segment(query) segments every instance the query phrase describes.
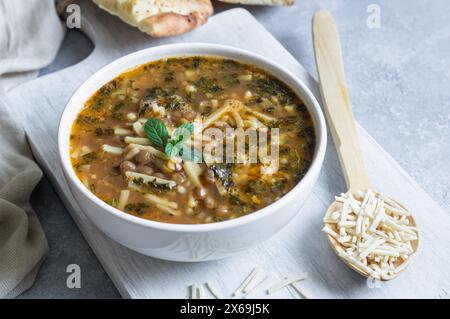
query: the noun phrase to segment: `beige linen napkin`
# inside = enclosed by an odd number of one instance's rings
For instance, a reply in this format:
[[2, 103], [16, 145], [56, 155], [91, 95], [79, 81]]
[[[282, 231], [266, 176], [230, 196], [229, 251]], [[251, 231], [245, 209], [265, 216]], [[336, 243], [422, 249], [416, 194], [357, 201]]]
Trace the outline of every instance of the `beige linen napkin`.
[[[0, 0], [0, 298], [12, 298], [20, 294], [31, 286], [39, 268], [47, 253], [48, 247], [47, 241], [37, 218], [29, 204], [29, 198], [32, 191], [42, 176], [40, 169], [32, 159], [22, 128], [12, 120], [6, 109], [7, 100], [5, 92], [24, 81], [37, 76], [37, 71], [51, 62], [54, 58], [63, 39], [65, 29], [56, 14], [53, 0]], [[20, 123], [20, 125], [33, 125], [33, 123]]]

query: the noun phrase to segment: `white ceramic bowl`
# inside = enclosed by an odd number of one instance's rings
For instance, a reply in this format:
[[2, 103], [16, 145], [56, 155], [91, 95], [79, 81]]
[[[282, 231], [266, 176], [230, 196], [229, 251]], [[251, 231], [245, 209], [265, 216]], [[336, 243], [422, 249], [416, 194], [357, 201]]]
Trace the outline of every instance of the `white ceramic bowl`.
[[[89, 78], [74, 94], [66, 106], [60, 122], [58, 140], [59, 152], [64, 173], [70, 188], [77, 202], [91, 221], [104, 233], [121, 244], [143, 254], [163, 259], [177, 261], [202, 261], [222, 258], [242, 251], [254, 245], [261, 243], [282, 229], [299, 211], [302, 205], [310, 194], [318, 176], [323, 162], [326, 146], [326, 126], [319, 104], [306, 85], [288, 71], [274, 62], [256, 54], [232, 47], [212, 44], [189, 43], [160, 46], [136, 52], [123, 57], [105, 66]], [[236, 219], [216, 223], [193, 225], [171, 224], [142, 219], [123, 212], [108, 205], [91, 193], [80, 181], [72, 168], [69, 151], [70, 130], [73, 122], [88, 98], [107, 82], [129, 69], [141, 64], [169, 57], [192, 56], [220, 56], [255, 65], [267, 71], [286, 83], [301, 97], [313, 118], [316, 137], [316, 147], [313, 162], [304, 178], [288, 193], [279, 200], [258, 211]]]

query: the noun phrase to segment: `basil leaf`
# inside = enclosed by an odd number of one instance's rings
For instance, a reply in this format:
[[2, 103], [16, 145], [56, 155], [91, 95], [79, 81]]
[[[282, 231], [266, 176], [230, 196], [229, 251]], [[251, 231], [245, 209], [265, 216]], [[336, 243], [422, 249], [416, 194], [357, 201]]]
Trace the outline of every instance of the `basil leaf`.
[[166, 144], [169, 137], [169, 134], [166, 127], [162, 121], [160, 119], [156, 118], [151, 118], [145, 123], [144, 130], [144, 131], [147, 137], [152, 143], [155, 146], [160, 148], [164, 148]]

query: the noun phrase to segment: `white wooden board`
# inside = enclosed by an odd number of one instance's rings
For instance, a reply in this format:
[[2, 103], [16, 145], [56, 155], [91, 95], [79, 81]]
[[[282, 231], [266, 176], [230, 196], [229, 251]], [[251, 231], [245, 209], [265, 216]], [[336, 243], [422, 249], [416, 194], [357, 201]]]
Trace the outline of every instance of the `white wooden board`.
[[[206, 26], [184, 36], [159, 40], [152, 39], [94, 7], [88, 0], [82, 5], [83, 23], [82, 27], [95, 44], [95, 50], [87, 59], [71, 67], [29, 82], [9, 92], [13, 106], [11, 110], [18, 120], [24, 124], [37, 159], [53, 183], [78, 226], [123, 297], [130, 298], [186, 298], [188, 294], [187, 285], [212, 281], [225, 294], [231, 293], [256, 265], [277, 277], [307, 270], [310, 277], [300, 285], [314, 298], [448, 298], [450, 289], [450, 218], [447, 212], [440, 208], [366, 132], [360, 128], [360, 138], [370, 177], [377, 189], [407, 204], [414, 212], [422, 232], [420, 252], [407, 271], [394, 281], [381, 284], [381, 288], [370, 288], [364, 279], [346, 267], [333, 253], [321, 231], [323, 213], [335, 194], [345, 190], [345, 185], [330, 137], [326, 158], [321, 175], [312, 195], [296, 218], [282, 231], [270, 240], [238, 256], [218, 261], [191, 264], [162, 261], [137, 254], [117, 244], [98, 231], [86, 218], [73, 199], [64, 181], [57, 154], [57, 129], [61, 113], [68, 99], [78, 86], [94, 72], [117, 57], [133, 51], [165, 43], [180, 42], [207, 42], [227, 44], [257, 52], [281, 63], [306, 82], [317, 96], [317, 84], [288, 52], [244, 9], [236, 9], [214, 16]], [[296, 292], [287, 287], [270, 297], [276, 298], [298, 298]]]

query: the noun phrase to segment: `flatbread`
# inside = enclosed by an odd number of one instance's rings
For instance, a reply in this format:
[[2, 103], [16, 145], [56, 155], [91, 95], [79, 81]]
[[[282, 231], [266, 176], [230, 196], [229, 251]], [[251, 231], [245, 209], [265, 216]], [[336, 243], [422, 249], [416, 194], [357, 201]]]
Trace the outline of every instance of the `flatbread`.
[[154, 37], [160, 37], [178, 35], [190, 31], [206, 22], [213, 13], [213, 8], [210, 0], [93, 0], [99, 7], [112, 14], [117, 16], [127, 23]]
[[227, 3], [239, 4], [250, 5], [266, 5], [275, 6], [286, 5], [290, 5], [294, 4], [295, 0], [219, 0], [219, 1]]

